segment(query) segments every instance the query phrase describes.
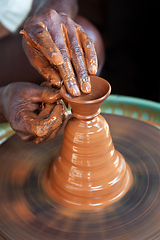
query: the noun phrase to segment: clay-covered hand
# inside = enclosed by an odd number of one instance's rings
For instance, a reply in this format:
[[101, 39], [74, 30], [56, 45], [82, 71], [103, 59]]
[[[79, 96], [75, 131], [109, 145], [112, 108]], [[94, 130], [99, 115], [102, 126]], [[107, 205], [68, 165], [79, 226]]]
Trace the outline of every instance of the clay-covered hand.
[[53, 91], [55, 90], [45, 87], [39, 86], [35, 84], [27, 83], [22, 83], [18, 82], [7, 85], [4, 89], [0, 97], [3, 109], [3, 113], [6, 119], [10, 124], [13, 129], [19, 136], [23, 141], [31, 141], [35, 143], [39, 143], [43, 141], [48, 141], [52, 139], [56, 134], [59, 129], [66, 118], [67, 114], [62, 103], [61, 103], [59, 90]]
[[69, 94], [73, 96], [79, 96], [81, 92], [85, 93], [89, 93], [91, 90], [90, 79], [89, 75], [95, 75], [97, 71], [97, 58], [93, 42], [86, 34], [83, 30], [81, 26], [77, 24], [70, 18], [66, 14], [62, 13], [58, 13], [54, 10], [49, 10], [44, 13], [37, 15], [31, 17], [27, 20], [21, 33], [24, 36], [23, 41], [23, 46], [26, 53], [29, 59], [31, 64], [50, 82], [48, 83], [60, 88], [63, 80], [65, 86]]

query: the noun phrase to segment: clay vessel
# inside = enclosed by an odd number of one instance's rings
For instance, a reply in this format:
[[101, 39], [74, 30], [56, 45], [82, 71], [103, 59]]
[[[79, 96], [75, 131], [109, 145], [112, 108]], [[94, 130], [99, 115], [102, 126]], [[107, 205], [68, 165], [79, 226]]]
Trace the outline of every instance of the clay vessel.
[[103, 101], [109, 96], [111, 89], [110, 84], [105, 80], [95, 76], [91, 78], [92, 90], [90, 94], [81, 96], [74, 98], [67, 93], [64, 87], [61, 90], [62, 97], [70, 104], [73, 116], [69, 120], [66, 125], [63, 138], [63, 141], [60, 152], [50, 168], [45, 179], [45, 189], [52, 199], [65, 206], [83, 210], [88, 210], [102, 207], [112, 203], [122, 197], [127, 192], [131, 185], [132, 179], [132, 175], [130, 170], [123, 157], [114, 147], [110, 133], [109, 125], [106, 121], [100, 114], [100, 107]]

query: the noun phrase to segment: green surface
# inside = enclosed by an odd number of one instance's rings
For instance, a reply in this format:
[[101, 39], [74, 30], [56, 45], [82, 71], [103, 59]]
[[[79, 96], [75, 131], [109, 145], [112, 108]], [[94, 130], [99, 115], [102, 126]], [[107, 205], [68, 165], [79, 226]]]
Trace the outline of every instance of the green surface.
[[1, 144], [5, 141], [11, 136], [15, 133], [14, 132], [10, 126], [10, 124], [8, 123], [1, 123], [0, 126], [0, 144]]
[[[106, 113], [120, 115], [126, 116], [146, 121], [156, 126], [156, 127], [160, 128], [160, 103], [155, 102], [147, 100], [131, 97], [122, 96], [114, 95], [110, 95], [103, 103], [101, 107], [101, 111], [102, 113]], [[0, 144], [2, 144], [9, 137], [14, 134], [14, 132], [11, 128], [9, 124], [10, 123], [2, 123], [4, 124], [0, 124]]]
[[101, 111], [104, 113], [109, 113], [126, 116], [146, 121], [154, 125], [160, 126], [160, 103], [155, 102], [147, 100], [131, 97], [122, 96], [114, 95], [110, 95], [104, 102], [101, 107]]

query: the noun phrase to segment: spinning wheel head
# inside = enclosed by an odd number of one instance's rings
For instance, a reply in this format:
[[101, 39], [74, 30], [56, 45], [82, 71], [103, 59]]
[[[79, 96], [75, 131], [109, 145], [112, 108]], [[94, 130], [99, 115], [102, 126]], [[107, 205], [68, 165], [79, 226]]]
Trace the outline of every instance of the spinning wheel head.
[[54, 240], [65, 239], [74, 240], [84, 239], [101, 240], [110, 239], [114, 240], [153, 239], [158, 239], [160, 232], [159, 228], [160, 224], [160, 160], [160, 131], [154, 127], [140, 121], [128, 118], [111, 115], [104, 115], [110, 126], [112, 138], [116, 149], [121, 152], [132, 171], [133, 177], [133, 184], [129, 191], [118, 201], [108, 207], [104, 207], [101, 211], [82, 211], [72, 210], [62, 206], [53, 201], [46, 193], [43, 186], [42, 181], [45, 172], [49, 164], [57, 155], [62, 143], [63, 131], [59, 133], [52, 142], [39, 145], [35, 145], [31, 143], [25, 143], [20, 141], [16, 135], [11, 138], [0, 147], [0, 235], [3, 239], [24, 240], [32, 239], [37, 240], [49, 240], [54, 238]]

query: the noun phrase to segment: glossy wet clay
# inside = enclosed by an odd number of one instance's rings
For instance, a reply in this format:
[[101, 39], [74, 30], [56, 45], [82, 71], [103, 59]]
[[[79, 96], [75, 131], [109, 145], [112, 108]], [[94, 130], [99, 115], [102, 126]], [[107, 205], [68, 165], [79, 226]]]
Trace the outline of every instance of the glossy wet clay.
[[74, 209], [89, 210], [100, 208], [108, 205], [121, 198], [129, 189], [132, 183], [132, 174], [130, 169], [122, 155], [115, 149], [112, 140], [108, 123], [106, 121], [100, 114], [100, 107], [103, 101], [109, 96], [111, 89], [110, 84], [105, 80], [95, 76], [91, 78], [92, 92], [87, 95], [84, 94], [76, 98], [70, 97], [70, 95], [66, 92], [64, 86], [61, 90], [61, 95], [71, 106], [73, 116], [68, 121], [65, 128], [61, 149], [57, 157], [48, 170], [44, 178], [44, 187], [46, 191], [52, 199], [61, 204]]

